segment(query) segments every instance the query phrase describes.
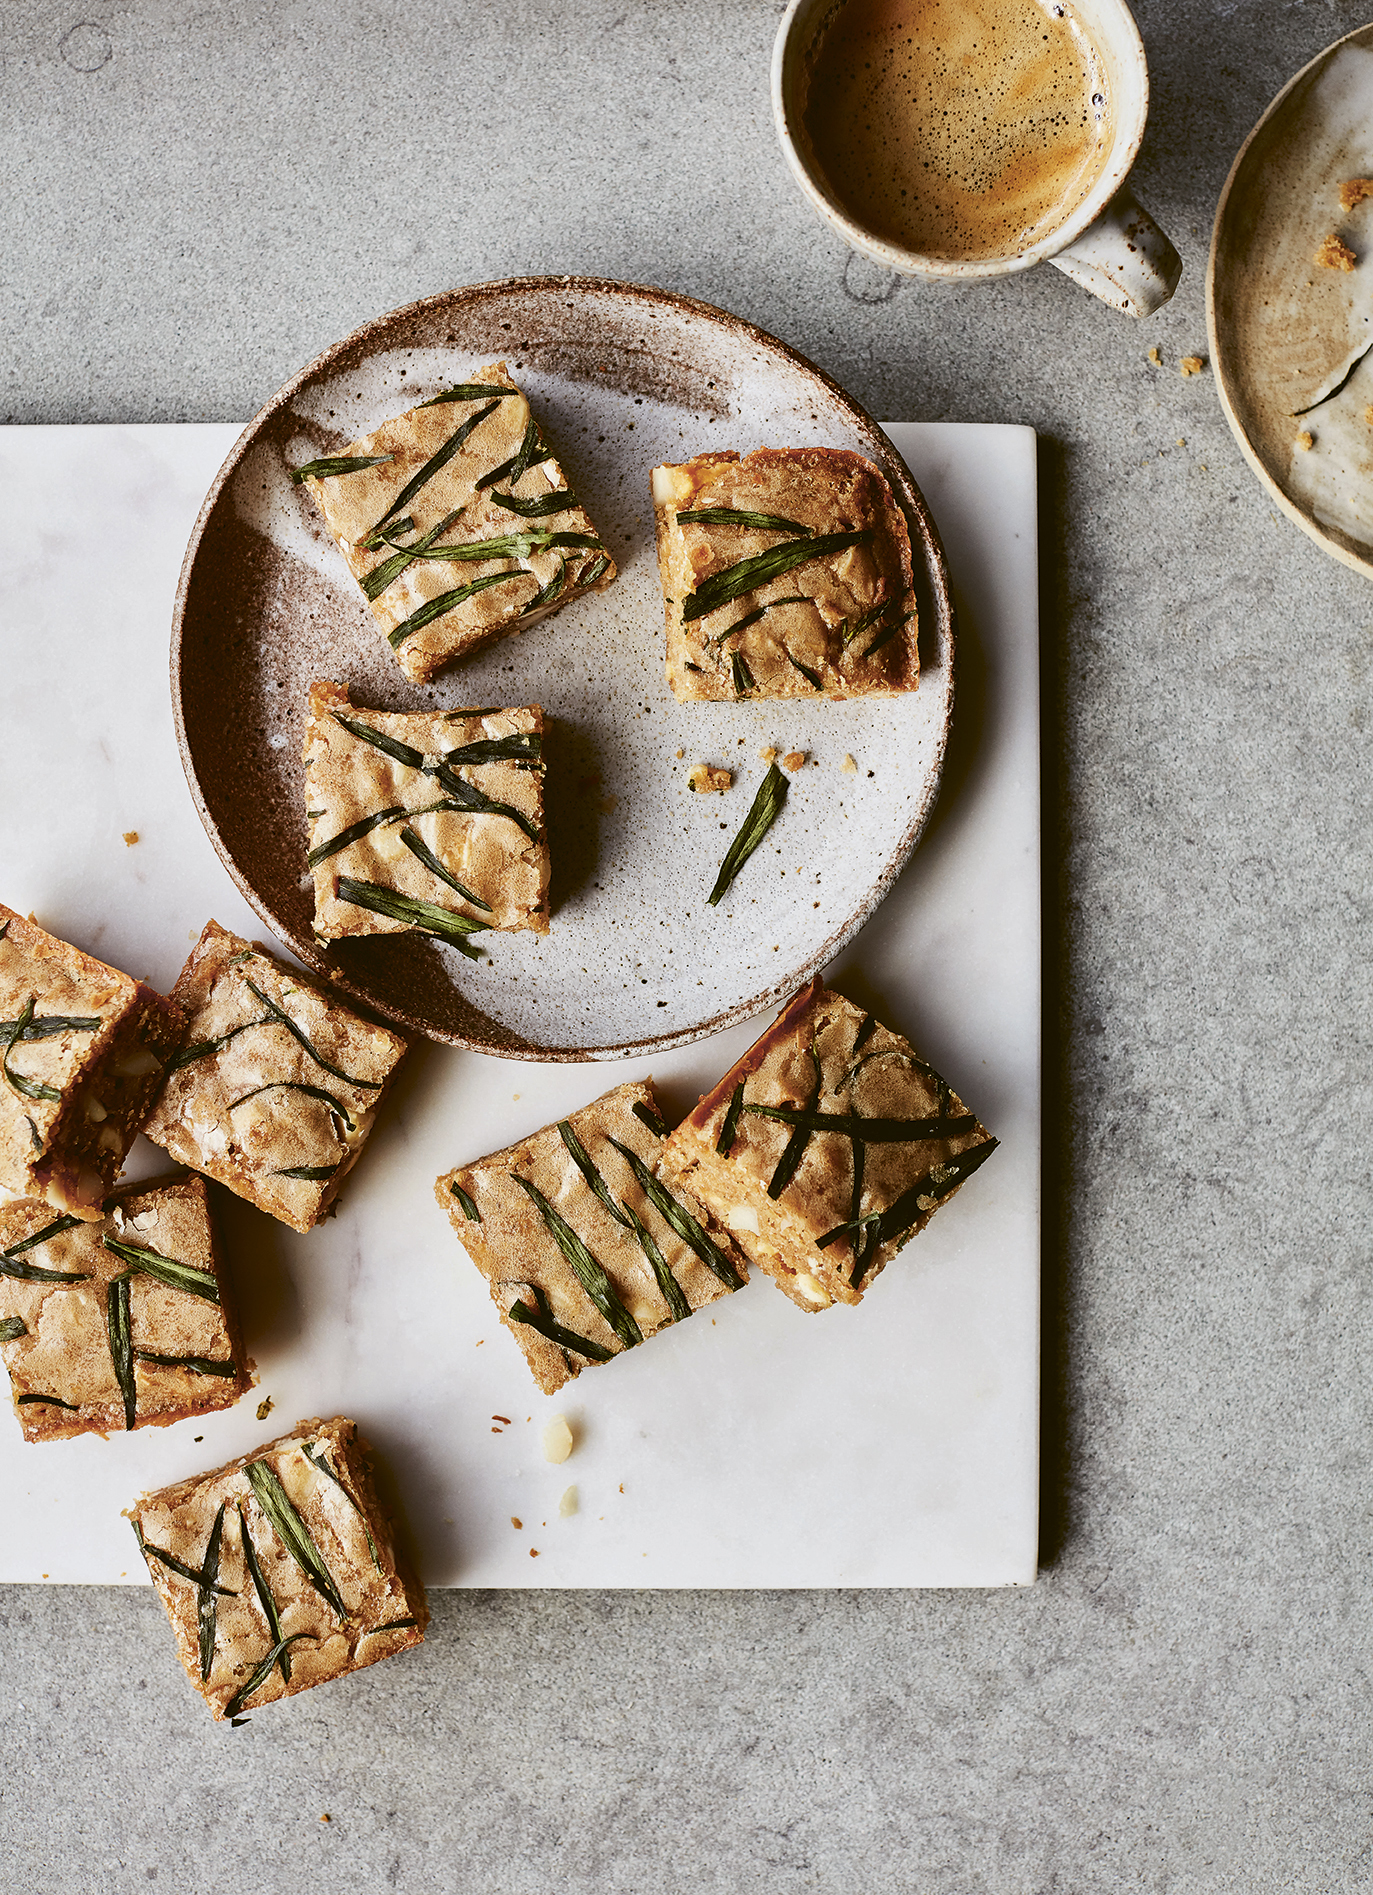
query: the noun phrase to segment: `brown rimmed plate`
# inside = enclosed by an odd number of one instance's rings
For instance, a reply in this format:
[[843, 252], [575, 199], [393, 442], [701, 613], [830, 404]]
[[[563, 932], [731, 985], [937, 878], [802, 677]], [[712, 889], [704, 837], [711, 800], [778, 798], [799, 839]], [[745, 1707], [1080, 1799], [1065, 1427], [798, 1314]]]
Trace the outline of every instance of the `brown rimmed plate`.
[[[1218, 205], [1207, 272], [1208, 337], [1221, 403], [1247, 460], [1281, 510], [1335, 558], [1373, 577], [1373, 211], [1373, 198], [1343, 211], [1339, 189], [1346, 179], [1373, 176], [1373, 25], [1366, 25], [1331, 45], [1293, 77], [1268, 107], [1235, 159]], [[1316, 266], [1314, 253], [1329, 235], [1339, 236], [1359, 259], [1352, 270]]]
[[[328, 350], [291, 380], [246, 428], [210, 489], [187, 548], [173, 619], [171, 685], [180, 752], [196, 806], [215, 847], [251, 905], [303, 962], [380, 1016], [441, 1041], [501, 1056], [547, 1060], [630, 1056], [683, 1044], [779, 1003], [844, 947], [887, 893], [918, 839], [935, 802], [952, 704], [954, 616], [938, 531], [910, 474], [876, 423], [815, 366], [761, 330], [716, 308], [658, 290], [591, 278], [515, 279], [446, 292], [379, 318]], [[677, 705], [663, 678], [663, 621], [647, 481], [652, 465], [710, 449], [767, 445], [853, 448], [882, 467], [909, 522], [921, 616], [921, 686], [903, 699]], [[289, 466], [332, 452], [392, 415], [498, 358], [506, 360], [619, 565], [617, 582], [418, 686], [404, 680], [307, 495], [289, 482]], [[417, 934], [389, 935], [322, 946], [312, 937], [301, 753], [307, 686], [316, 677], [345, 681], [358, 705], [400, 710], [540, 702], [548, 726], [545, 797], [554, 867], [550, 934], [480, 935], [480, 964]], [[764, 773], [763, 748], [806, 752], [781, 817], [717, 909], [705, 904], [720, 862]], [[730, 766], [736, 782], [725, 796], [692, 793], [687, 772], [701, 760]]]

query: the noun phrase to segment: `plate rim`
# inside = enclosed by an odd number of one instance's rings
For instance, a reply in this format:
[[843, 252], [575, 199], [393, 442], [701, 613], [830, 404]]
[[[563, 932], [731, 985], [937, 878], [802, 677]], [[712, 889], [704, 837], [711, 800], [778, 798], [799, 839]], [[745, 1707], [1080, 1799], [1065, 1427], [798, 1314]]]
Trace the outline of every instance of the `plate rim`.
[[[944, 546], [926, 500], [897, 449], [868, 411], [808, 357], [754, 323], [707, 302], [655, 286], [579, 274], [542, 274], [489, 280], [437, 292], [378, 315], [326, 347], [281, 385], [238, 434], [198, 510], [181, 564], [173, 606], [169, 657], [170, 691], [178, 754], [196, 812], [222, 864], [250, 907], [309, 972], [370, 1016], [436, 1043], [506, 1059], [561, 1063], [627, 1059], [677, 1049], [757, 1016], [818, 973], [848, 945], [887, 896], [914, 851], [938, 803], [956, 692], [957, 642], [956, 610]], [[510, 295], [544, 292], [606, 295], [666, 307], [725, 329], [743, 343], [762, 347], [819, 384], [849, 416], [878, 459], [892, 464], [900, 505], [919, 535], [924, 571], [916, 573], [917, 589], [926, 589], [935, 613], [930, 635], [947, 664], [944, 697], [929, 788], [881, 870], [854, 910], [787, 981], [731, 1006], [690, 1027], [613, 1044], [561, 1047], [520, 1044], [496, 1044], [442, 1028], [382, 999], [343, 972], [286, 927], [252, 885], [229, 850], [203, 792], [188, 737], [183, 697], [183, 637], [192, 574], [205, 531], [232, 477], [265, 425], [341, 356], [406, 319], [442, 309], [454, 310]]]
[[1244, 456], [1260, 482], [1286, 515], [1328, 554], [1353, 570], [1373, 579], [1373, 551], [1361, 555], [1344, 542], [1348, 536], [1337, 537], [1288, 495], [1254, 448], [1234, 402], [1226, 350], [1222, 343], [1217, 316], [1217, 267], [1222, 234], [1231, 195], [1255, 141], [1284, 106], [1293, 91], [1346, 44], [1373, 34], [1373, 22], [1366, 22], [1328, 44], [1296, 72], [1274, 96], [1251, 129], [1232, 162], [1220, 194], [1213, 224], [1206, 276], [1206, 316], [1208, 341], [1220, 405]]

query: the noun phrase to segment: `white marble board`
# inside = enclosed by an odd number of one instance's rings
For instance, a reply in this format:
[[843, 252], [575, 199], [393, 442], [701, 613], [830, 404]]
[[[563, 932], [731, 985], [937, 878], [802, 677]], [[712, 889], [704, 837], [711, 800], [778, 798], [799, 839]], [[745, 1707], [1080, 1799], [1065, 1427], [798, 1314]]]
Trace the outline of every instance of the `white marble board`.
[[[126, 1436], [27, 1446], [11, 1414], [0, 1414], [0, 1581], [147, 1582], [122, 1510], [139, 1491], [224, 1462], [308, 1415], [351, 1414], [369, 1437], [427, 1584], [447, 1586], [992, 1586], [1033, 1582], [1037, 1548], [1040, 1085], [1039, 755], [1035, 442], [1026, 427], [889, 424], [943, 532], [960, 612], [959, 696], [941, 806], [895, 891], [829, 973], [913, 1039], [1003, 1141], [993, 1159], [884, 1274], [861, 1307], [803, 1316], [757, 1272], [749, 1288], [549, 1399], [540, 1395], [431, 1195], [437, 1173], [522, 1135], [650, 1068], [671, 1115], [682, 1114], [762, 1029], [761, 1019], [650, 1061], [538, 1066], [418, 1044], [332, 1220], [302, 1238], [222, 1193], [226, 1240], [261, 1386], [229, 1413]], [[6, 739], [0, 750], [0, 897], [62, 936], [166, 990], [207, 917], [256, 938], [263, 934], [198, 824], [176, 754], [167, 688], [167, 634], [180, 559], [202, 496], [239, 430], [212, 425], [0, 429], [0, 620]], [[578, 1445], [565, 1466], [544, 1462], [539, 1432], [551, 1413], [567, 1415]], [[129, 1159], [131, 1176], [165, 1169], [164, 1155], [140, 1139]], [[575, 1483], [580, 1510], [560, 1518], [559, 1497]]]

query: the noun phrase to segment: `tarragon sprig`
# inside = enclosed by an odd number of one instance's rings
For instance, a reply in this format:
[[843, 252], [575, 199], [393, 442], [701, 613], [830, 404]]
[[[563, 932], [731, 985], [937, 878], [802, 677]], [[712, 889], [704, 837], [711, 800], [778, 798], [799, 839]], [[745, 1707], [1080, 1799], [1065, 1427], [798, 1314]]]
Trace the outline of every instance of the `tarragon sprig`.
[[612, 1137], [610, 1141], [625, 1159], [644, 1193], [667, 1223], [709, 1269], [733, 1291], [743, 1287], [744, 1280], [690, 1212], [667, 1190], [639, 1156], [628, 1147]]
[[358, 1516], [363, 1528], [373, 1563], [379, 1574], [384, 1570], [365, 1512], [350, 1490], [334, 1470], [326, 1458], [323, 1446], [319, 1447], [317, 1455], [310, 1452], [312, 1443], [303, 1443], [302, 1452], [308, 1461], [338, 1488]]
[[[538, 825], [514, 807], [487, 797], [473, 785], [457, 774], [457, 769], [471, 763], [470, 752], [482, 746], [462, 746], [436, 759], [427, 758], [424, 753], [365, 722], [333, 712], [334, 720], [360, 740], [370, 744], [395, 760], [425, 775], [433, 777], [455, 802], [435, 804], [432, 809], [460, 807], [474, 812], [506, 816], [517, 824], [532, 841], [538, 838]], [[535, 733], [516, 733], [515, 736], [531, 736]], [[410, 813], [417, 815], [431, 812], [418, 810]], [[498, 741], [503, 744], [514, 739], [503, 739]]]
[[261, 1567], [242, 1503], [238, 1502], [237, 1508], [240, 1524], [240, 1545], [256, 1594], [278, 1653], [283, 1682], [289, 1683], [291, 1674], [290, 1652], [283, 1643], [279, 1611]]
[[716, 1152], [727, 1158], [732, 1148], [744, 1100], [744, 1081], [739, 1081], [733, 1090], [723, 1123], [716, 1144]]
[[556, 1321], [548, 1309], [545, 1298], [536, 1286], [530, 1285], [535, 1301], [533, 1310], [519, 1297], [512, 1303], [507, 1313], [510, 1320], [529, 1326], [561, 1348], [578, 1353], [595, 1363], [602, 1363], [612, 1359], [614, 1352], [567, 1328]]
[[480, 958], [478, 952], [466, 939], [467, 935], [488, 930], [488, 925], [435, 904], [425, 902], [373, 883], [340, 876], [337, 885], [337, 898], [343, 901], [406, 923], [416, 930], [440, 937], [472, 959]]
[[815, 528], [789, 518], [746, 510], [721, 507], [710, 507], [678, 511], [675, 516], [677, 522], [710, 525], [738, 526], [758, 530], [769, 530], [814, 537]]
[[[808, 1109], [787, 1120], [794, 1128], [767, 1188], [769, 1199], [777, 1200], [798, 1169], [810, 1136], [810, 1126], [804, 1122], [814, 1114]], [[822, 1071], [814, 1037], [808, 1051], [813, 1069], [811, 1096], [812, 1106], [818, 1099], [822, 1084]], [[760, 1109], [755, 1107], [745, 1107], [752, 1113]]]
[[660, 1291], [668, 1306], [673, 1322], [686, 1319], [693, 1312], [652, 1234], [636, 1211], [626, 1205], [627, 1215], [641, 1248], [653, 1271]]
[[515, 393], [514, 389], [501, 389], [498, 384], [478, 383], [462, 383], [454, 386], [419, 404], [420, 408], [458, 402], [468, 402], [494, 396], [498, 399], [504, 399]]
[[224, 1718], [234, 1719], [245, 1704], [264, 1684], [289, 1647], [303, 1638], [310, 1638], [314, 1635], [304, 1632], [298, 1632], [277, 1642], [261, 1661], [249, 1678], [225, 1707]]
[[[452, 511], [413, 544], [395, 549], [390, 557], [380, 562], [367, 573], [360, 583], [367, 599], [373, 601], [411, 565], [424, 558], [428, 550], [457, 520], [462, 509]], [[395, 541], [378, 528], [368, 535], [369, 542], [381, 542], [395, 546]]]
[[[27, 1038], [46, 1037], [43, 1033], [31, 1032], [34, 1021], [35, 999], [31, 996], [16, 1020], [0, 1025], [0, 1039], [3, 1043], [3, 1051], [0, 1055], [0, 1070], [9, 1086], [18, 1095], [35, 1101], [59, 1102], [62, 1095], [58, 1089], [15, 1072], [10, 1067], [9, 1060], [15, 1044]], [[53, 1031], [62, 1031], [77, 1025], [77, 1021], [62, 1021]], [[78, 1023], [87, 1030], [100, 1026], [99, 1020]]]
[[326, 1060], [309, 1038], [285, 1010], [273, 1000], [248, 977], [244, 975], [245, 983], [258, 1000], [264, 1005], [277, 1023], [285, 1026], [314, 1062], [333, 1076], [349, 1084], [365, 1090], [381, 1090], [384, 1082], [374, 1082], [349, 1074]]
[[826, 1248], [842, 1237], [851, 1236], [870, 1223], [877, 1233], [874, 1247], [906, 1233], [922, 1214], [946, 1197], [982, 1165], [998, 1145], [998, 1140], [990, 1138], [981, 1144], [933, 1166], [884, 1211], [841, 1224], [816, 1239], [817, 1247]]
[[548, 494], [531, 498], [519, 498], [512, 495], [493, 492], [488, 496], [495, 505], [525, 518], [541, 518], [568, 512], [580, 507], [580, 503], [570, 488], [551, 490]]
[[190, 1355], [180, 1356], [137, 1349], [132, 1352], [135, 1360], [147, 1362], [156, 1366], [185, 1368], [191, 1373], [225, 1379], [237, 1379], [238, 1367], [232, 1360], [222, 1360]]
[[749, 811], [728, 849], [707, 904], [716, 906], [729, 888], [746, 861], [759, 846], [782, 810], [788, 790], [788, 780], [773, 762], [761, 783]]
[[391, 461], [395, 457], [390, 453], [376, 456], [333, 456], [316, 459], [292, 470], [290, 476], [292, 484], [299, 484], [310, 478], [322, 479], [346, 475]]
[[512, 390], [495, 392], [495, 398], [467, 418], [443, 446], [430, 457], [394, 499], [391, 505], [375, 524], [372, 530], [376, 531], [401, 512], [422, 488], [452, 460], [476, 428], [489, 417]]
[[568, 1121], [558, 1121], [557, 1129], [565, 1146], [589, 1187], [614, 1220], [624, 1228], [630, 1228], [631, 1219], [615, 1202], [603, 1177]]
[[122, 1396], [126, 1431], [133, 1430], [136, 1419], [136, 1387], [132, 1350], [129, 1277], [123, 1274], [109, 1283], [106, 1319], [108, 1346], [116, 1380]]
[[808, 1109], [748, 1104], [743, 1109], [748, 1113], [811, 1132], [834, 1132], [864, 1143], [910, 1143], [957, 1136], [973, 1128], [977, 1122], [975, 1115], [934, 1116], [905, 1120], [823, 1112]]
[[489, 587], [515, 579], [534, 577], [528, 568], [520, 567], [513, 570], [480, 576], [466, 585], [438, 595], [424, 604], [387, 634], [388, 640], [393, 649], [397, 649], [413, 634]]
[[643, 1340], [639, 1326], [620, 1298], [604, 1269], [577, 1233], [533, 1182], [512, 1171], [511, 1180], [530, 1197], [554, 1242], [567, 1260], [589, 1298], [626, 1347], [635, 1346]]
[[703, 617], [727, 603], [811, 561], [868, 541], [873, 537], [872, 528], [860, 531], [817, 536], [784, 542], [760, 554], [749, 557], [711, 575], [682, 602], [682, 619], [687, 623]]
[[477, 908], [487, 913], [493, 912], [491, 905], [455, 877], [416, 832], [408, 826], [401, 830], [400, 841], [422, 864], [432, 874]]
[[302, 1082], [274, 1081], [255, 1088], [233, 1100], [227, 1105], [226, 1110], [231, 1112], [261, 1094], [278, 1089], [298, 1092], [314, 1098], [326, 1104], [331, 1115], [339, 1120], [350, 1135], [358, 1130], [356, 1121], [346, 1105], [334, 1095], [324, 1089]]
[[183, 1291], [217, 1304], [221, 1302], [217, 1281], [212, 1274], [145, 1248], [124, 1243], [106, 1234], [102, 1238], [103, 1246], [129, 1266], [131, 1273], [143, 1272], [173, 1289]]
[[246, 1474], [259, 1505], [277, 1535], [311, 1584], [342, 1619], [348, 1618], [347, 1609], [330, 1572], [302, 1519], [287, 1495], [275, 1471], [264, 1460], [249, 1463]]
[[80, 1226], [84, 1220], [64, 1214], [27, 1238], [0, 1253], [0, 1274], [17, 1280], [72, 1284], [90, 1279], [91, 1273], [54, 1271], [20, 1261], [22, 1253], [42, 1245], [56, 1235]]

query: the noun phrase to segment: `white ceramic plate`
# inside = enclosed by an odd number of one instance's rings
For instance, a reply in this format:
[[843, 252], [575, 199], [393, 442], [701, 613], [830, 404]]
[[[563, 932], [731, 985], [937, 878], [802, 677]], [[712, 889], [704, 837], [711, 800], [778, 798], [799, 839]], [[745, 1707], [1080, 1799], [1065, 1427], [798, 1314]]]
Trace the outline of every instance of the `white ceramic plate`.
[[[588, 279], [539, 278], [479, 286], [432, 298], [380, 319], [325, 353], [283, 389], [242, 435], [210, 491], [187, 550], [173, 627], [172, 692], [182, 756], [200, 818], [248, 901], [303, 961], [400, 1027], [509, 1058], [580, 1059], [673, 1047], [779, 1003], [836, 955], [887, 893], [919, 837], [937, 793], [952, 698], [952, 612], [939, 537], [908, 471], [877, 425], [809, 362], [736, 317], [663, 292]], [[677, 705], [663, 678], [663, 624], [647, 481], [653, 464], [710, 449], [764, 445], [854, 448], [882, 466], [909, 520], [921, 611], [921, 689], [901, 700]], [[307, 495], [288, 481], [289, 466], [339, 448], [393, 414], [499, 357], [507, 360], [621, 569], [615, 585], [452, 668], [426, 688], [404, 680]], [[554, 864], [550, 934], [483, 935], [481, 965], [418, 935], [395, 935], [320, 947], [312, 937], [300, 755], [306, 687], [316, 676], [346, 681], [360, 705], [399, 709], [541, 702], [550, 727], [545, 794]], [[764, 773], [763, 747], [808, 753], [778, 822], [718, 908], [705, 905], [720, 862]], [[732, 767], [736, 784], [725, 796], [693, 794], [687, 772], [701, 759]]]
[[[1285, 513], [1335, 557], [1373, 577], [1373, 360], [1373, 199], [1342, 211], [1339, 186], [1348, 179], [1373, 177], [1373, 29], [1370, 24], [1334, 43], [1293, 78], [1268, 108], [1235, 160], [1218, 207], [1208, 271], [1208, 325], [1213, 366], [1224, 409], [1249, 463]], [[1340, 236], [1359, 260], [1351, 271], [1316, 266], [1316, 249], [1331, 234]]]

